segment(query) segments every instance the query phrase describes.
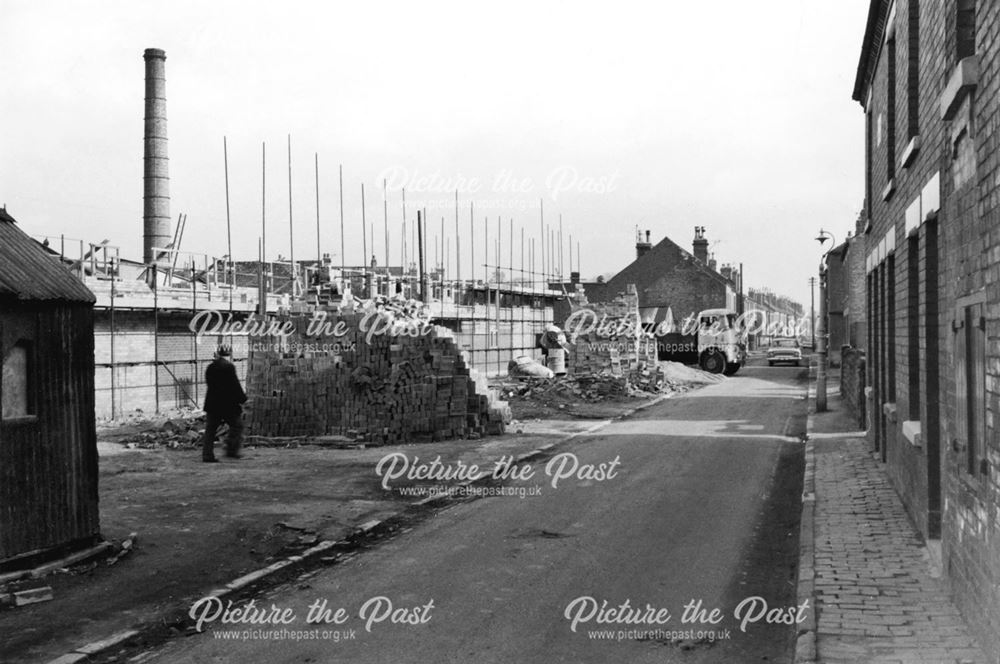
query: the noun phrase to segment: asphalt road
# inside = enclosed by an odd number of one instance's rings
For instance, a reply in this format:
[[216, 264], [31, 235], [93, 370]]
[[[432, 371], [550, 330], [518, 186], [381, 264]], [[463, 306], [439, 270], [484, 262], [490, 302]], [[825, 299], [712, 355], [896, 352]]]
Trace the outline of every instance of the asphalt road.
[[[748, 367], [729, 380], [662, 403], [554, 451], [575, 453], [577, 462], [594, 468], [553, 484], [544, 459], [533, 463], [534, 478], [507, 483], [542, 495], [485, 497], [456, 504], [351, 559], [255, 599], [256, 609], [282, 610], [287, 624], [237, 622], [224, 624], [217, 608], [205, 603], [204, 633], [167, 642], [146, 662], [205, 662], [791, 662], [794, 648], [795, 625], [767, 623], [767, 618], [796, 618], [795, 589], [804, 433], [806, 369]], [[343, 623], [306, 624], [309, 608], [325, 601], [331, 619], [343, 607]], [[684, 605], [701, 600], [704, 621], [684, 621]], [[710, 609], [719, 608], [720, 623], [708, 623]]]

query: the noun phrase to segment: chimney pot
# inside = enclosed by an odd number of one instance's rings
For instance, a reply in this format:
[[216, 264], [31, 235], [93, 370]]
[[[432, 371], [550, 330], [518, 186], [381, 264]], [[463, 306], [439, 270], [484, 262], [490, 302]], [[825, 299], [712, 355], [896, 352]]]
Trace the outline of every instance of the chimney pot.
[[701, 261], [703, 264], [708, 265], [708, 241], [705, 237], [705, 228], [703, 227], [695, 227], [695, 237], [692, 245], [694, 257]]
[[651, 249], [651, 245], [649, 237], [650, 235], [650, 230], [645, 230], [646, 239], [643, 243], [641, 231], [637, 233], [636, 251], [636, 259], [640, 258], [647, 253]]

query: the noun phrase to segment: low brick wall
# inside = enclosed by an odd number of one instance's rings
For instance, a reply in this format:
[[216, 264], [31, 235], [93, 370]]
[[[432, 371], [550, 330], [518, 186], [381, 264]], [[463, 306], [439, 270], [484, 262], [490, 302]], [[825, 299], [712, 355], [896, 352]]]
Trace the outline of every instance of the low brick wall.
[[326, 313], [328, 330], [339, 323], [345, 331], [344, 335], [306, 334], [311, 315], [290, 315], [276, 321], [290, 324], [292, 332], [284, 338], [274, 337], [251, 341], [247, 372], [248, 414], [248, 434], [271, 436], [340, 435], [379, 444], [474, 437], [487, 433], [503, 433], [510, 409], [487, 388], [485, 380], [469, 368], [448, 329], [430, 326], [427, 334], [365, 334], [363, 313]]
[[860, 431], [866, 429], [866, 399], [864, 395], [866, 363], [864, 350], [845, 346], [841, 353], [841, 382], [840, 387], [843, 400], [847, 408], [854, 418]]

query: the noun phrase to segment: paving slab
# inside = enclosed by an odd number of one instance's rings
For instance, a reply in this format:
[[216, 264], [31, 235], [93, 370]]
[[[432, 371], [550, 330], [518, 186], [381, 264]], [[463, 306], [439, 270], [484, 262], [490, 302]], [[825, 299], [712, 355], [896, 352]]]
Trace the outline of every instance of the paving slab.
[[799, 662], [909, 664], [932, 662], [939, 664], [989, 664], [985, 656], [967, 630], [964, 621], [929, 562], [930, 558], [921, 536], [911, 523], [881, 463], [873, 454], [862, 432], [857, 432], [836, 389], [836, 373], [829, 379], [832, 389], [828, 397], [828, 413], [811, 413], [807, 462], [815, 465], [814, 551], [813, 590], [817, 615], [814, 652], [796, 658]]

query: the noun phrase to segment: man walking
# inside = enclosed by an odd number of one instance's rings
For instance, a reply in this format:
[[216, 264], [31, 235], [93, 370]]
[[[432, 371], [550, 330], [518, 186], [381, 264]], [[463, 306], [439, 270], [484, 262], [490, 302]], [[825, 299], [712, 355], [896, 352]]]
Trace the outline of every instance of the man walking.
[[242, 405], [248, 400], [241, 386], [231, 359], [232, 351], [228, 345], [221, 345], [215, 354], [215, 358], [206, 369], [205, 376], [207, 388], [204, 406], [206, 417], [206, 428], [203, 440], [202, 461], [207, 462], [217, 462], [213, 447], [219, 425], [223, 422], [227, 423], [229, 428], [225, 443], [227, 457], [239, 458], [243, 432]]

